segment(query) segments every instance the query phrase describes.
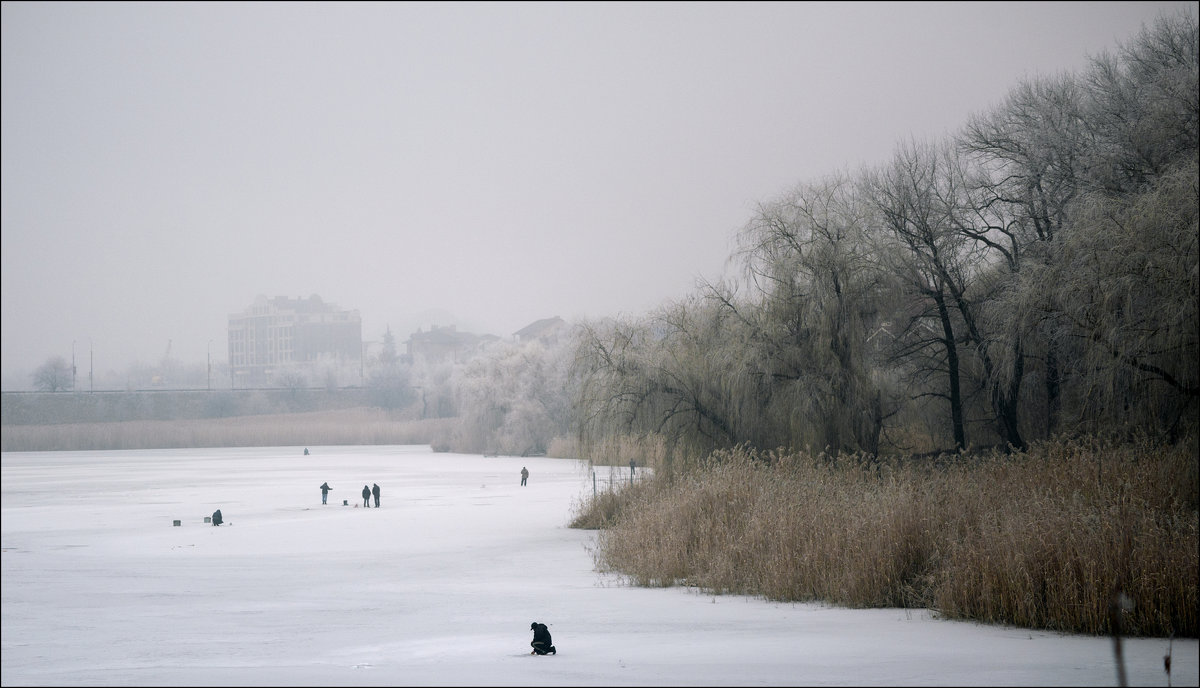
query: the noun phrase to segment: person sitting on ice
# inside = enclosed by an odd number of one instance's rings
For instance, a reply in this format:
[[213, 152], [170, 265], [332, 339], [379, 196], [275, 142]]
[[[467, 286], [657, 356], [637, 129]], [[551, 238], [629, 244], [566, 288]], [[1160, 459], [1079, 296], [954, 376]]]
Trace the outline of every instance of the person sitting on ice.
[[223, 521], [221, 511], [222, 510], [218, 509], [213, 513], [211, 520], [213, 526], [217, 526], [221, 525]]
[[556, 649], [552, 644], [551, 635], [546, 625], [535, 621], [530, 624], [534, 634], [531, 644], [533, 648], [532, 654], [542, 655], [551, 654], [556, 654]]

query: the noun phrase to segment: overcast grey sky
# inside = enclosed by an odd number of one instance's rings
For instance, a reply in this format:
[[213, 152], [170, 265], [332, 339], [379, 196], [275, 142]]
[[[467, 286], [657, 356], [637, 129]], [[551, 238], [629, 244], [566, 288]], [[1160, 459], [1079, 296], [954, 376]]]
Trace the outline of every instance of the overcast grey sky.
[[996, 104], [1021, 78], [1083, 68], [1089, 56], [1116, 47], [1163, 11], [1195, 10], [1195, 2], [829, 3], [35, 3], [3, 2], [2, 369], [4, 380], [24, 377], [49, 356], [93, 353], [96, 373], [160, 360], [170, 339], [172, 357], [185, 362], [225, 361], [227, 316], [248, 307], [256, 295], [319, 296], [362, 314], [364, 339], [377, 341], [389, 324], [401, 342], [422, 322], [505, 336], [540, 318], [636, 315], [695, 291], [696, 278], [722, 275], [734, 235], [755, 206], [799, 182], [885, 160], [904, 137], [943, 138], [974, 113]]

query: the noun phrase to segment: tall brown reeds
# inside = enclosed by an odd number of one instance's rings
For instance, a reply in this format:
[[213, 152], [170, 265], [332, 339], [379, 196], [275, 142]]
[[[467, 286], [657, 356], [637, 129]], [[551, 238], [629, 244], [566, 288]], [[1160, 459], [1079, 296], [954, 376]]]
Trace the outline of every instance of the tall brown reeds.
[[1108, 605], [1118, 588], [1134, 603], [1121, 619], [1125, 635], [1197, 635], [1198, 531], [1196, 446], [1160, 447], [1147, 444], [1101, 445], [1085, 442], [1054, 442], [1034, 446], [1025, 453], [941, 456], [936, 459], [869, 460], [864, 458], [739, 450], [720, 452], [686, 475], [663, 476], [626, 494], [581, 507], [580, 523], [586, 523], [589, 505], [605, 512], [595, 558], [600, 569], [621, 572], [639, 585], [693, 585], [714, 593], [730, 592], [788, 601], [819, 600], [854, 607], [928, 607], [947, 617], [1094, 634], [1109, 633]]

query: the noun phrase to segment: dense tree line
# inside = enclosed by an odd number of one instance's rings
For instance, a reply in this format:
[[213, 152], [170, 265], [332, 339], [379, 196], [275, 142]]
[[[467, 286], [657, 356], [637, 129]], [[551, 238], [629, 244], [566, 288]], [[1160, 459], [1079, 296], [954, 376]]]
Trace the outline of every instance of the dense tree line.
[[[699, 457], [729, 447], [792, 448], [831, 455], [934, 452], [985, 446], [1022, 448], [1039, 439], [1115, 432], [1172, 442], [1200, 426], [1200, 316], [1197, 19], [1182, 14], [1161, 19], [1112, 52], [1093, 58], [1081, 73], [1029, 78], [944, 140], [902, 140], [886, 163], [807, 180], [760, 204], [737, 234], [732, 273], [642, 317], [585, 322], [552, 341], [495, 341], [468, 359], [424, 364], [398, 355], [391, 331], [363, 381], [374, 405], [419, 419], [458, 418], [458, 430], [434, 441], [435, 446], [458, 451], [528, 454], [552, 451], [599, 459], [603, 448], [648, 440], [663, 457]], [[48, 392], [73, 388], [73, 370], [59, 357], [38, 370], [35, 384]], [[212, 368], [193, 371], [194, 384], [212, 386]]]
[[759, 206], [738, 235], [737, 273], [642, 318], [585, 323], [575, 353], [575, 428], [585, 450], [617, 435], [664, 438], [680, 457], [743, 444], [839, 453], [922, 452], [990, 445], [1021, 449], [1036, 439], [1114, 431], [1171, 441], [1196, 430], [1200, 397], [1198, 226], [1197, 19], [1180, 14], [1145, 28], [1114, 53], [1092, 58], [1083, 73], [1029, 78], [991, 110], [973, 117], [947, 140], [901, 142], [887, 163], [806, 182]]
[[[945, 140], [902, 140], [886, 163], [805, 181], [759, 205], [737, 234], [736, 271], [642, 317], [586, 322], [551, 342], [492, 342], [467, 359], [423, 364], [398, 357], [390, 331], [366, 381], [377, 405], [423, 418], [458, 418], [458, 430], [433, 442], [440, 448], [474, 452], [540, 453], [570, 435], [570, 451], [591, 459], [616, 440], [649, 440], [675, 457], [696, 457], [734, 446], [805, 449], [830, 455], [933, 452], [984, 446], [1023, 448], [1038, 439], [1115, 431], [1171, 441], [1196, 430], [1200, 398], [1198, 312], [1197, 19], [1178, 14], [1144, 29], [1114, 53], [1094, 57], [1082, 73], [1034, 77], [1016, 85], [995, 108], [973, 116]], [[47, 384], [59, 384], [60, 368], [46, 371]]]

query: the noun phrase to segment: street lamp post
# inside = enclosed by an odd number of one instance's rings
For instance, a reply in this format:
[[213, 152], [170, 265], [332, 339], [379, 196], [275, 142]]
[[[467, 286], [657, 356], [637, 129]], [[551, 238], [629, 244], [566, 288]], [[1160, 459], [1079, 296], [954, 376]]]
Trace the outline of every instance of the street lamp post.
[[73, 340], [72, 345], [72, 384], [71, 391], [74, 392], [76, 391], [76, 357], [75, 353], [76, 345], [76, 340]]
[[92, 339], [89, 337], [89, 393], [94, 392], [94, 352]]
[[207, 372], [207, 387], [210, 392], [211, 390], [211, 344], [212, 340], [210, 339], [208, 342], [208, 349]]

